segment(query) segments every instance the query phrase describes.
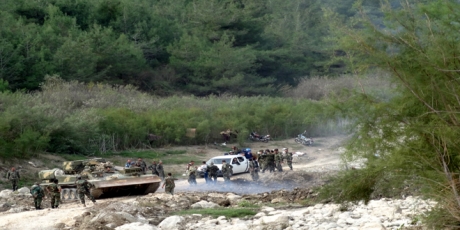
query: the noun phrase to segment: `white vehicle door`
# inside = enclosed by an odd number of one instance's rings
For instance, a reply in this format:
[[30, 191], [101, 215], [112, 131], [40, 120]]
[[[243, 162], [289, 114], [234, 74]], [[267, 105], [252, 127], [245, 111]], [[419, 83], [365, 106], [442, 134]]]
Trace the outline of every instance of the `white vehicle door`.
[[232, 164], [231, 164], [233, 167], [233, 173], [235, 174], [244, 172], [242, 171], [243, 165], [239, 162], [238, 157], [234, 156], [236, 157], [232, 158]]
[[249, 165], [249, 161], [247, 160], [248, 159], [242, 156], [239, 156], [238, 159], [239, 163], [240, 161], [240, 166], [242, 169], [241, 173], [247, 172], [248, 170]]

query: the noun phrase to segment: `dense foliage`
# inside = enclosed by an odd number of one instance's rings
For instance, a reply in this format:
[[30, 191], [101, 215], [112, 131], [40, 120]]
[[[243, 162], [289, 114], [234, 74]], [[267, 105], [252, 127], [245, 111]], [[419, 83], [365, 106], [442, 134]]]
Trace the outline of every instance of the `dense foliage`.
[[[145, 91], [160, 95], [181, 94], [193, 94], [198, 96], [230, 94], [235, 95], [274, 95], [283, 84], [295, 85], [300, 78], [311, 74], [326, 73], [328, 55], [321, 41], [326, 34], [325, 23], [322, 19], [321, 1], [315, 0], [175, 0], [43, 0], [39, 1], [21, 0], [1, 0], [0, 5], [0, 79], [8, 83], [7, 87], [14, 91], [21, 89], [37, 90], [45, 75], [58, 75], [67, 80], [77, 80], [81, 82], [100, 82], [112, 84], [131, 84]], [[0, 82], [0, 89], [5, 85]]]
[[429, 198], [439, 201], [439, 205], [431, 214], [429, 220], [436, 230], [451, 227], [456, 230], [460, 225], [460, 187], [459, 128], [460, 94], [460, 66], [458, 56], [460, 49], [459, 37], [460, 5], [457, 1], [436, 0], [432, 1], [406, 1], [397, 9], [387, 1], [382, 7], [382, 11], [385, 15], [384, 28], [377, 25], [362, 11], [362, 20], [356, 20], [346, 26], [341, 23], [337, 14], [330, 12], [331, 21], [339, 22], [332, 25], [337, 35], [337, 45], [347, 52], [347, 60], [350, 66], [354, 66], [356, 71], [371, 71], [377, 67], [389, 72], [397, 87], [393, 97], [389, 100], [382, 100], [362, 91], [350, 96], [352, 100], [340, 101], [344, 114], [357, 118], [354, 137], [350, 143], [346, 159], [350, 160], [362, 158], [366, 159], [363, 169], [346, 171], [338, 176], [332, 185], [327, 186], [322, 192], [328, 196], [333, 195], [335, 200], [344, 201], [368, 200], [375, 197], [408, 194], [422, 194]]
[[[175, 144], [211, 144], [215, 141], [223, 142], [220, 132], [229, 129], [239, 131], [238, 139], [232, 141], [244, 144], [250, 131], [254, 130], [264, 134], [269, 134], [276, 138], [292, 137], [307, 129], [312, 136], [335, 133], [342, 128], [336, 125], [341, 121], [331, 112], [332, 108], [325, 103], [301, 99], [272, 98], [268, 97], [208, 97], [204, 98], [182, 97], [155, 98], [130, 86], [113, 87], [105, 84], [86, 84], [75, 82], [67, 82], [55, 77], [49, 77], [39, 92], [28, 94], [20, 92], [12, 93], [8, 92], [0, 93], [0, 158], [15, 157], [36, 154], [42, 152], [92, 154], [112, 152], [129, 149], [152, 147], [146, 138], [149, 133], [161, 136], [160, 140], [153, 141], [152, 146]], [[191, 129], [196, 129], [192, 136], [187, 134]]]

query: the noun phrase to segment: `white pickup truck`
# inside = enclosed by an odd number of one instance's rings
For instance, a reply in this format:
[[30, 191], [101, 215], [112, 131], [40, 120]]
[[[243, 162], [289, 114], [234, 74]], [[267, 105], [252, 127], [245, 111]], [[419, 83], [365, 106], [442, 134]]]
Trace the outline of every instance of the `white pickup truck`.
[[249, 165], [248, 160], [244, 157], [246, 156], [238, 155], [223, 155], [225, 156], [221, 156], [213, 157], [205, 163], [209, 166], [211, 162], [219, 168], [218, 176], [222, 176], [222, 171], [221, 173], [222, 165], [222, 161], [225, 160], [227, 164], [231, 164], [233, 167], [233, 174], [235, 174], [244, 173], [249, 171]]

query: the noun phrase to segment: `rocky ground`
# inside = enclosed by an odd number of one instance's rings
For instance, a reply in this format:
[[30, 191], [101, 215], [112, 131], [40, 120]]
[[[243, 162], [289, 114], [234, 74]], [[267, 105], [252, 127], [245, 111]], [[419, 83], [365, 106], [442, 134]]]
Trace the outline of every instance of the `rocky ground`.
[[[9, 190], [0, 191], [0, 229], [181, 229], [267, 229], [397, 229], [417, 225], [417, 216], [432, 207], [433, 203], [410, 196], [403, 200], [387, 199], [374, 200], [367, 204], [345, 207], [335, 204], [321, 204], [316, 198], [315, 187], [326, 183], [328, 175], [335, 173], [340, 167], [341, 144], [345, 137], [318, 138], [315, 146], [307, 147], [296, 144], [291, 140], [267, 143], [254, 143], [253, 149], [274, 147], [279, 148], [288, 146], [294, 151], [306, 153], [303, 157], [296, 158], [293, 171], [288, 170], [283, 172], [261, 174], [259, 182], [252, 182], [248, 174], [233, 176], [231, 184], [224, 184], [221, 177], [216, 185], [206, 185], [202, 178], [198, 180], [198, 186], [189, 186], [185, 180], [181, 179], [176, 182], [176, 194], [173, 196], [165, 194], [161, 188], [156, 193], [143, 196], [134, 196], [104, 199], [98, 200], [97, 205], [90, 204], [86, 209], [76, 201], [66, 201], [57, 209], [50, 209], [48, 199], [43, 202], [44, 210], [33, 210], [33, 203], [27, 187], [13, 193]], [[204, 209], [217, 210], [249, 210], [254, 213], [238, 218], [202, 214]], [[219, 153], [219, 149], [208, 152], [209, 157]], [[180, 214], [184, 210], [195, 210], [186, 214]]]

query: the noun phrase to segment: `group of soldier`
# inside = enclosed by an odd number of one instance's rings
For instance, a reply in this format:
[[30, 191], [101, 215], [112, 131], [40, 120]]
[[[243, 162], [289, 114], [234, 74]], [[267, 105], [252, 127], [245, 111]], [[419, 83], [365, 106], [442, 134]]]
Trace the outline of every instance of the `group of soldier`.
[[[36, 210], [40, 210], [42, 201], [45, 196], [45, 191], [50, 200], [52, 209], [59, 207], [62, 188], [59, 185], [58, 179], [50, 179], [50, 183], [46, 187], [42, 187], [39, 182], [35, 182], [35, 184], [31, 187], [30, 192], [34, 200], [34, 205]], [[77, 187], [76, 190], [79, 196], [80, 200], [84, 207], [86, 207], [85, 202], [85, 195], [94, 203], [96, 202], [94, 198], [90, 193], [90, 190], [93, 185], [86, 180], [81, 177], [77, 175], [75, 183]], [[8, 171], [6, 175], [7, 179], [11, 181], [12, 185], [13, 192], [18, 189], [18, 182], [20, 178], [19, 172], [13, 167]]]
[[283, 148], [283, 152], [279, 152], [278, 149], [269, 150], [269, 149], [264, 150], [260, 150], [257, 154], [257, 158], [259, 162], [261, 172], [264, 173], [267, 169], [270, 173], [276, 171], [281, 172], [283, 171], [282, 164], [283, 164], [285, 160], [287, 165], [291, 170], [293, 170], [292, 163], [293, 159], [293, 155], [291, 151], [290, 153], [287, 148]]
[[155, 175], [159, 176], [162, 180], [163, 181], [165, 181], [165, 175], [164, 170], [163, 163], [161, 160], [157, 162], [155, 161], [153, 161], [151, 165], [147, 167], [147, 165], [143, 159], [142, 158], [138, 158], [138, 160], [134, 162], [128, 159], [125, 165], [125, 168], [137, 167], [141, 168], [145, 175], [147, 170], [151, 170], [152, 174]]

